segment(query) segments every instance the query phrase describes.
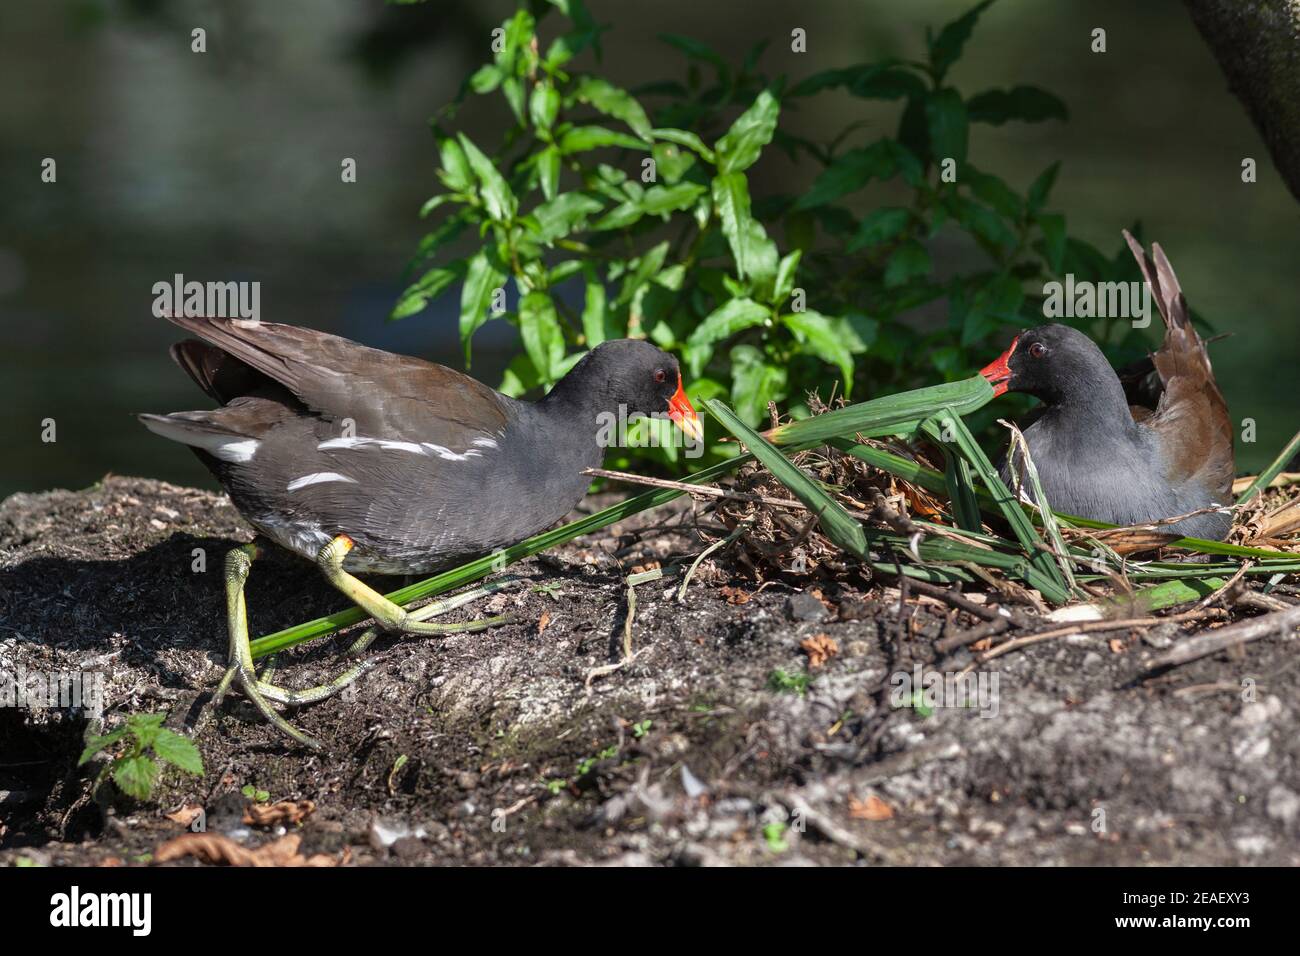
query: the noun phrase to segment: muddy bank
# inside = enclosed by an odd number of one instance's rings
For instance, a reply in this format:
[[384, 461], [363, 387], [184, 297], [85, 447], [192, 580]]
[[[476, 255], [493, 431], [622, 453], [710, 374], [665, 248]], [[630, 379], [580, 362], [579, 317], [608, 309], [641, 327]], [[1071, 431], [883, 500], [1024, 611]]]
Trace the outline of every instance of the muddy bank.
[[[515, 622], [488, 632], [433, 639], [383, 638], [375, 647], [379, 664], [346, 695], [290, 713], [291, 720], [330, 745], [320, 756], [290, 745], [235, 694], [196, 738], [207, 772], [201, 779], [168, 772], [149, 803], [91, 801], [88, 772], [76, 767], [88, 723], [81, 712], [0, 707], [0, 863], [136, 863], [185, 829], [164, 815], [186, 806], [204, 807], [210, 829], [255, 848], [279, 833], [241, 823], [249, 785], [271, 801], [312, 800], [316, 808], [298, 828], [304, 852], [356, 864], [791, 863], [993, 864], [1300, 863], [1300, 746], [1296, 642], [1277, 637], [1196, 662], [1150, 682], [1135, 682], [1143, 660], [1184, 635], [1171, 627], [1051, 640], [987, 664], [983, 706], [892, 708], [879, 682], [932, 661], [935, 639], [978, 622], [928, 598], [902, 605], [893, 584], [860, 578], [817, 586], [819, 597], [782, 582], [764, 586], [706, 562], [680, 603], [669, 579], [637, 586], [630, 633], [634, 657], [620, 668], [629, 607], [623, 578], [631, 569], [703, 549], [689, 504], [667, 507], [519, 566], [534, 582], [491, 600]], [[13, 496], [0, 505], [0, 671], [101, 673], [108, 729], [129, 713], [169, 711], [168, 726], [184, 727], [220, 676], [226, 658], [221, 566], [225, 549], [252, 536], [224, 496], [138, 479], [111, 478], [90, 490]], [[247, 590], [253, 632], [265, 633], [345, 606], [309, 563], [281, 555], [256, 564]], [[281, 655], [278, 679], [293, 688], [315, 684], [336, 674], [346, 634]], [[971, 660], [961, 652], [942, 665], [954, 670]]]

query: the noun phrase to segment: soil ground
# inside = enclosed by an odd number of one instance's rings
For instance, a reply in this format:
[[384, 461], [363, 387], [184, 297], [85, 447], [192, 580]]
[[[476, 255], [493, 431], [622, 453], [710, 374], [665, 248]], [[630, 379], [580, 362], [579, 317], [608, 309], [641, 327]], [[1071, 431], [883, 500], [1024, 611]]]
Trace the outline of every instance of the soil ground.
[[[76, 767], [89, 726], [83, 712], [0, 707], [0, 864], [146, 863], [159, 844], [186, 831], [164, 815], [187, 805], [204, 807], [208, 829], [253, 848], [282, 832], [241, 823], [248, 784], [275, 801], [311, 799], [317, 808], [299, 827], [303, 852], [359, 864], [1300, 864], [1300, 673], [1295, 640], [1265, 639], [1140, 682], [1141, 661], [1184, 635], [1170, 626], [1140, 634], [1121, 631], [1044, 642], [986, 664], [983, 676], [998, 683], [992, 706], [896, 708], [874, 690], [881, 680], [933, 660], [934, 639], [977, 622], [930, 598], [903, 602], [891, 581], [818, 584], [819, 598], [780, 580], [761, 587], [736, 570], [706, 562], [680, 603], [671, 578], [636, 586], [631, 661], [607, 674], [592, 673], [620, 661], [629, 613], [625, 576], [634, 568], [703, 550], [687, 503], [661, 509], [518, 566], [534, 583], [488, 600], [514, 622], [483, 633], [434, 638], [384, 637], [373, 647], [379, 665], [344, 695], [288, 713], [291, 720], [328, 744], [327, 753], [312, 754], [281, 737], [235, 692], [196, 737], [207, 770], [203, 778], [167, 771], [149, 802], [90, 798], [94, 766]], [[225, 633], [221, 567], [226, 549], [253, 536], [224, 496], [140, 479], [110, 478], [88, 490], [15, 495], [0, 504], [0, 672], [102, 672], [109, 730], [128, 713], [169, 711], [168, 726], [185, 728], [225, 668]], [[247, 590], [253, 633], [263, 634], [346, 606], [308, 561], [281, 554], [257, 562]], [[346, 634], [281, 654], [279, 682], [303, 688], [337, 673]], [[815, 669], [801, 641], [829, 637], [839, 651]], [[964, 650], [942, 663], [950, 671], [970, 662]], [[484, 610], [471, 605], [448, 618], [466, 621]]]

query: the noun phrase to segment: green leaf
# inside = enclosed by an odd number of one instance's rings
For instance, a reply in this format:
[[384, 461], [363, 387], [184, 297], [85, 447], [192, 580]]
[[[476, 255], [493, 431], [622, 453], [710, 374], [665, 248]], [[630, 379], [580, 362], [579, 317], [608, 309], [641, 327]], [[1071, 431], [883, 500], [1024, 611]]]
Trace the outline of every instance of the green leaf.
[[594, 348], [606, 340], [607, 296], [605, 289], [594, 267], [589, 264], [584, 264], [585, 289], [582, 324], [587, 347]]
[[689, 182], [671, 186], [654, 186], [647, 189], [639, 204], [640, 209], [646, 214], [659, 215], [690, 208], [701, 195], [707, 192], [707, 188], [699, 184]]
[[688, 150], [682, 148], [675, 143], [659, 142], [652, 147], [652, 153], [658, 174], [667, 184], [674, 184], [679, 183], [682, 177], [697, 161], [695, 154]]
[[776, 126], [779, 104], [775, 97], [765, 89], [755, 101], [733, 124], [726, 134], [715, 143], [718, 170], [721, 175], [744, 171], [758, 159], [763, 146], [771, 142]]
[[128, 728], [124, 726], [105, 735], [92, 738], [87, 744], [78, 761], [78, 766], [82, 766], [95, 755], [116, 743], [127, 734]]
[[931, 67], [940, 80], [947, 71], [959, 58], [965, 45], [971, 34], [978, 18], [994, 0], [984, 0], [957, 19], [944, 26], [930, 43], [929, 52]]
[[124, 794], [139, 800], [147, 799], [151, 793], [158, 774], [158, 769], [153, 760], [143, 756], [136, 756], [117, 761], [113, 764], [112, 777], [117, 786]]
[[1060, 166], [1059, 160], [1052, 164], [1039, 175], [1031, 185], [1028, 192], [1028, 208], [1031, 214], [1036, 213], [1046, 202], [1049, 194], [1058, 174]]
[[459, 279], [465, 272], [465, 268], [459, 265], [451, 267], [436, 267], [428, 271], [418, 280], [405, 290], [389, 316], [389, 320], [398, 320], [420, 312], [426, 307], [429, 301], [436, 298]]
[[502, 287], [506, 277], [505, 271], [496, 265], [496, 257], [485, 248], [475, 255], [469, 262], [461, 299], [459, 326], [461, 342], [465, 352], [466, 366], [470, 365], [471, 340], [474, 334], [488, 319], [487, 311], [496, 289]]
[[853, 252], [866, 247], [885, 244], [902, 235], [911, 222], [912, 214], [909, 209], [901, 207], [879, 207], [866, 215], [861, 222], [857, 232], [847, 245], [846, 251]]
[[474, 73], [468, 81], [471, 89], [476, 93], [481, 95], [489, 93], [499, 86], [503, 77], [500, 69], [495, 64], [486, 64]]
[[905, 284], [914, 278], [928, 275], [931, 268], [931, 260], [924, 246], [918, 240], [908, 240], [899, 246], [890, 257], [887, 263], [883, 281], [886, 288], [894, 288]]
[[1043, 235], [1044, 243], [1044, 256], [1054, 274], [1061, 274], [1066, 248], [1066, 223], [1064, 215], [1040, 213], [1037, 217], [1036, 221]]
[[787, 378], [786, 369], [769, 362], [760, 350], [750, 345], [738, 345], [730, 351], [732, 374], [731, 398], [738, 414], [747, 423], [757, 425], [765, 421], [768, 414], [767, 405], [769, 401], [779, 401], [786, 396]]
[[531, 214], [538, 224], [537, 238], [541, 242], [548, 245], [576, 230], [584, 227], [588, 216], [602, 211], [603, 207], [602, 203], [592, 196], [578, 192], [568, 192], [560, 195], [536, 207]]
[[798, 266], [802, 256], [802, 250], [795, 249], [780, 260], [777, 271], [771, 300], [774, 305], [781, 305], [793, 290]]
[[204, 770], [200, 752], [191, 740], [170, 730], [162, 728], [151, 745], [155, 754], [164, 761], [189, 774], [203, 776]]
[[636, 137], [597, 126], [582, 126], [569, 130], [562, 135], [558, 144], [561, 153], [565, 155], [611, 146], [642, 150], [648, 150], [646, 144]]
[[1016, 192], [997, 176], [980, 171], [968, 163], [964, 168], [962, 178], [975, 196], [988, 204], [1009, 220], [1018, 221], [1024, 213], [1024, 204]]
[[651, 131], [655, 139], [671, 142], [690, 149], [707, 162], [714, 163], [716, 155], [713, 150], [709, 148], [697, 134], [684, 130], [672, 128], [656, 128]]
[[601, 112], [623, 122], [631, 128], [640, 139], [649, 141], [651, 137], [651, 124], [643, 108], [630, 94], [602, 79], [592, 76], [583, 76], [578, 82], [573, 96], [580, 102], [586, 103]]
[[455, 139], [449, 137], [441, 139], [439, 143], [441, 168], [439, 172], [439, 178], [452, 192], [467, 193], [475, 187], [475, 178], [464, 151]]
[[747, 180], [742, 172], [717, 175], [713, 181], [712, 198], [740, 278], [751, 277], [760, 282], [775, 276], [777, 261], [777, 249], [767, 236], [761, 224], [752, 216]]
[[561, 156], [558, 147], [550, 144], [537, 155], [537, 167], [540, 184], [545, 199], [550, 200], [555, 198], [557, 194], [561, 167]]
[[808, 311], [785, 314], [780, 319], [794, 334], [798, 341], [811, 347], [813, 354], [827, 363], [838, 366], [841, 373], [842, 392], [846, 397], [850, 394], [853, 380], [854, 360], [839, 329], [833, 320], [815, 311]]
[[824, 205], [846, 194], [861, 188], [873, 179], [886, 179], [902, 171], [909, 175], [919, 172], [919, 163], [911, 153], [893, 140], [879, 140], [870, 145], [847, 152], [836, 159], [817, 177], [812, 186], [794, 205], [797, 210], [809, 209]]
[[994, 210], [980, 203], [963, 199], [954, 204], [957, 218], [963, 227], [1001, 252], [1009, 251], [1017, 242], [1017, 234]]
[[530, 119], [534, 126], [541, 130], [549, 131], [553, 125], [558, 114], [560, 102], [560, 95], [550, 82], [539, 82], [534, 88], [529, 101], [529, 111]]
[[1001, 125], [1008, 121], [1038, 122], [1049, 119], [1068, 120], [1068, 111], [1064, 103], [1051, 93], [1033, 86], [1017, 86], [1007, 90], [990, 90], [972, 97], [966, 104], [970, 121]]
[[967, 151], [968, 123], [966, 108], [958, 92], [952, 89], [940, 89], [926, 97], [925, 106], [931, 153], [937, 163], [947, 159], [954, 159], [960, 166], [965, 160]]
[[512, 191], [491, 160], [482, 153], [464, 134], [460, 133], [457, 138], [478, 181], [480, 194], [490, 217], [495, 221], [502, 223], [512, 220], [517, 209], [517, 201]]
[[768, 309], [748, 298], [736, 298], [728, 301], [708, 315], [692, 332], [687, 340], [686, 358], [693, 376], [699, 376], [712, 355], [714, 344], [727, 338], [745, 329], [761, 325], [771, 317]]
[[544, 383], [553, 382], [561, 376], [560, 365], [564, 358], [565, 346], [555, 307], [548, 292], [534, 291], [523, 297], [519, 309], [519, 326], [526, 352]]

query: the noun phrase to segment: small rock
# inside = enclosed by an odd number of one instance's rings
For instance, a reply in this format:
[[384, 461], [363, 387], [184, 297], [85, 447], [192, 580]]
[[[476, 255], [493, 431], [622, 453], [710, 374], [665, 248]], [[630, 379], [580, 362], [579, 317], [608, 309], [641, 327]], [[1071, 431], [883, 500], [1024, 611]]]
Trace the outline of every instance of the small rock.
[[788, 617], [793, 621], [800, 622], [813, 622], [820, 621], [826, 616], [826, 609], [822, 602], [807, 592], [798, 592], [788, 597], [786, 609]]
[[390, 848], [391, 854], [401, 860], [411, 861], [423, 855], [424, 851], [422, 842], [416, 835], [406, 835], [394, 841]]
[[837, 615], [840, 621], [854, 621], [869, 620], [873, 617], [871, 603], [859, 598], [850, 598], [841, 602], [838, 607]]
[[1300, 796], [1293, 791], [1279, 784], [1271, 788], [1268, 794], [1266, 808], [1268, 816], [1281, 822], [1288, 827], [1292, 826], [1300, 813]]

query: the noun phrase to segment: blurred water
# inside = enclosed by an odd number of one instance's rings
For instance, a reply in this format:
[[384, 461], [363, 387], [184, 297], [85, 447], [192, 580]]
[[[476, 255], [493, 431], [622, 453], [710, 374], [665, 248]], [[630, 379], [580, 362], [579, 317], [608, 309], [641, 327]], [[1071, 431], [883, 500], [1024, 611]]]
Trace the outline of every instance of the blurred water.
[[[150, 313], [153, 283], [179, 272], [191, 280], [260, 280], [263, 317], [336, 331], [375, 345], [458, 364], [454, 294], [431, 311], [394, 325], [384, 320], [401, 286], [401, 269], [422, 232], [415, 210], [435, 189], [436, 154], [426, 121], [485, 55], [488, 32], [514, 6], [509, 2], [428, 4], [410, 31], [375, 29], [401, 12], [344, 0], [291, 0], [274, 4], [120, 3], [95, 26], [96, 3], [8, 4], [0, 22], [0, 331], [0, 493], [89, 484], [109, 471], [212, 485], [189, 453], [142, 430], [131, 413], [204, 407], [206, 400], [168, 359], [165, 346], [180, 336]], [[1235, 337], [1214, 347], [1216, 369], [1235, 418], [1255, 418], [1259, 442], [1239, 448], [1242, 467], [1259, 467], [1300, 424], [1291, 381], [1299, 357], [1291, 289], [1300, 261], [1296, 204], [1277, 181], [1266, 153], [1178, 2], [1004, 2], [986, 13], [952, 79], [966, 92], [1033, 82], [1062, 95], [1072, 110], [1071, 122], [978, 129], [971, 142], [974, 161], [1021, 187], [1054, 159], [1065, 160], [1054, 198], [1076, 232], [1107, 250], [1117, 247], [1120, 228], [1139, 218], [1170, 253], [1194, 306]], [[766, 68], [796, 76], [885, 54], [920, 55], [921, 24], [945, 21], [968, 4], [955, 2], [698, 3], [664, 0], [650, 6], [588, 0], [606, 32], [604, 70], [624, 86], [684, 73], [680, 57], [654, 39], [662, 31], [700, 37], [737, 61], [758, 40], [771, 39]], [[863, 137], [894, 127], [896, 108], [829, 94], [802, 106], [796, 122], [809, 136], [825, 138], [857, 118], [873, 119]], [[475, 373], [494, 383], [514, 343], [498, 322], [481, 330]], [[753, 171], [755, 193], [791, 189], [805, 175], [773, 150]], [[501, 104], [475, 102], [456, 121], [472, 135], [494, 141], [507, 117]], [[387, 82], [377, 82], [352, 54], [364, 36], [368, 54], [391, 67]], [[1238, 178], [1243, 155], [1259, 160], [1260, 182], [1246, 187]], [[1110, 53], [1088, 53], [1091, 27], [1107, 28]], [[808, 30], [809, 53], [789, 53], [789, 30]], [[58, 161], [58, 183], [40, 183], [40, 162], [49, 155]], [[208, 54], [190, 53], [190, 29], [208, 29]], [[358, 183], [340, 182], [341, 158], [357, 159]], [[42, 419], [57, 421], [57, 442], [40, 441]], [[162, 17], [140, 19], [121, 10], [157, 6]], [[423, 41], [399, 62], [402, 42]]]

